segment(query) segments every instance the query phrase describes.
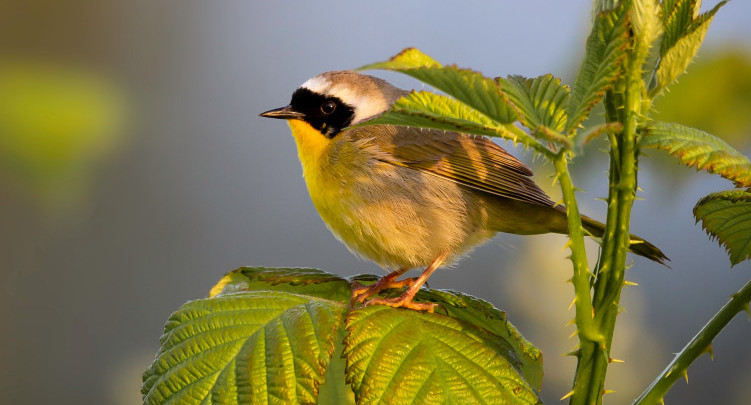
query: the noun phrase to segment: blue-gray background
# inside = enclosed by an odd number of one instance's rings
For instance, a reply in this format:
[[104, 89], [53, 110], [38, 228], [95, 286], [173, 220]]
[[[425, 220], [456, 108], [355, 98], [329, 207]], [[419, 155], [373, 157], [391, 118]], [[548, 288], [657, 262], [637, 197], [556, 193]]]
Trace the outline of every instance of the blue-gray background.
[[[91, 157], [75, 186], [40, 197], [11, 175], [0, 177], [0, 404], [138, 404], [140, 375], [158, 349], [158, 338], [169, 314], [187, 300], [203, 297], [224, 272], [243, 265], [316, 267], [345, 276], [364, 272], [380, 273], [378, 266], [358, 260], [328, 233], [309, 200], [289, 130], [282, 122], [258, 118], [259, 112], [286, 104], [292, 91], [307, 78], [324, 71], [356, 67], [387, 58], [408, 46], [416, 46], [443, 63], [454, 63], [491, 75], [555, 73], [570, 83], [580, 60], [591, 17], [588, 1], [454, 2], [290, 2], [230, 1], [218, 2], [136, 1], [86, 2], [4, 2], [0, 7], [0, 61], [27, 60], [82, 70], [112, 84], [125, 104], [127, 121], [107, 152]], [[672, 356], [751, 274], [748, 262], [730, 269], [726, 254], [695, 225], [690, 208], [705, 193], [730, 188], [729, 182], [669, 165], [654, 164], [647, 158], [640, 173], [644, 200], [635, 204], [632, 230], [659, 245], [673, 259], [671, 271], [637, 257], [627, 278], [640, 284], [625, 291], [614, 356], [627, 362], [611, 366], [609, 403], [628, 403], [668, 363]], [[571, 271], [561, 252], [565, 239], [559, 236], [523, 237], [502, 235], [450, 270], [440, 271], [430, 280], [431, 287], [458, 289], [494, 302], [545, 355], [546, 372], [543, 399], [553, 404], [568, 391], [576, 360], [559, 356], [576, 344], [565, 324], [574, 314], [565, 310], [574, 293], [566, 282]], [[679, 380], [665, 402], [746, 404], [751, 394], [751, 326], [739, 316], [714, 344], [714, 362], [702, 356], [689, 371], [690, 385]], [[721, 10], [710, 29], [703, 54], [717, 48], [749, 51], [751, 44], [751, 2], [734, 1]], [[594, 199], [606, 193], [605, 163], [597, 159], [577, 174], [583, 211], [602, 219], [605, 205]], [[522, 151], [514, 152], [537, 169], [537, 180], [554, 194], [547, 168]], [[421, 85], [398, 75], [375, 73], [407, 88]]]

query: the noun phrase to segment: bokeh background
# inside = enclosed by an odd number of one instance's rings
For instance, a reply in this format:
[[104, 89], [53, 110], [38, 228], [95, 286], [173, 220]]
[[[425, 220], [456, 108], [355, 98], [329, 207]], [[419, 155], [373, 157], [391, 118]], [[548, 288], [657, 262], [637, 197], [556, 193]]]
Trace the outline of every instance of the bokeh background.
[[[570, 84], [581, 58], [591, 19], [588, 1], [446, 2], [245, 1], [187, 2], [186, 1], [1, 1], [0, 6], [0, 404], [139, 404], [140, 374], [155, 355], [164, 322], [183, 302], [204, 296], [223, 273], [242, 265], [318, 267], [344, 276], [382, 271], [376, 265], [358, 260], [328, 233], [309, 200], [288, 128], [281, 122], [257, 117], [259, 112], [286, 104], [292, 91], [306, 79], [323, 71], [356, 67], [386, 58], [413, 45], [443, 62], [470, 67], [490, 75], [555, 73]], [[673, 259], [669, 270], [637, 257], [626, 277], [640, 286], [625, 289], [613, 355], [626, 361], [610, 368], [607, 403], [629, 403], [701, 326], [751, 275], [748, 261], [731, 269], [724, 251], [704, 234], [690, 213], [695, 202], [707, 193], [732, 187], [729, 182], [684, 168], [655, 151], [643, 159], [640, 172], [641, 198], [634, 207], [632, 230], [657, 244]], [[546, 380], [542, 393], [547, 403], [555, 403], [568, 391], [576, 360], [559, 355], [574, 347], [567, 308], [573, 294], [561, 236], [524, 237], [501, 235], [451, 270], [440, 271], [430, 280], [431, 287], [457, 289], [486, 299], [508, 312], [510, 320], [545, 353]], [[734, 1], [718, 13], [692, 73], [656, 104], [662, 118], [699, 127], [721, 136], [748, 155], [751, 144], [751, 2]], [[751, 399], [751, 324], [739, 315], [714, 343], [714, 362], [704, 355], [689, 369], [689, 384], [680, 380], [666, 399], [673, 404], [747, 404]], [[597, 146], [575, 165], [583, 212], [602, 219], [606, 207], [595, 198], [606, 195], [605, 155]], [[550, 169], [522, 151], [514, 152], [536, 169], [538, 181], [552, 193]], [[422, 88], [420, 84], [400, 75], [375, 73], [405, 88]]]

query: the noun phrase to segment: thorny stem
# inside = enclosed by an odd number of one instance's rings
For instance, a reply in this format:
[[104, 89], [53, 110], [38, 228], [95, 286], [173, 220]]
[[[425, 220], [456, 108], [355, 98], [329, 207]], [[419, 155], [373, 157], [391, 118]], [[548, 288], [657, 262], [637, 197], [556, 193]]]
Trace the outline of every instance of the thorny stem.
[[589, 341], [602, 341], [602, 335], [594, 328], [591, 300], [591, 291], [589, 283], [589, 270], [587, 262], [584, 241], [584, 234], [575, 194], [575, 190], [568, 169], [567, 152], [563, 150], [555, 156], [554, 164], [559, 180], [563, 196], [563, 200], [566, 207], [569, 232], [569, 243], [571, 251], [571, 258], [574, 268], [574, 274], [572, 280], [575, 291], [576, 322], [580, 338]]
[[[563, 150], [558, 153], [553, 161], [560, 184], [564, 203], [566, 207], [569, 232], [569, 244], [571, 251], [571, 259], [574, 269], [572, 280], [575, 292], [575, 318], [581, 347], [600, 346], [604, 338], [594, 323], [590, 281], [590, 274], [587, 262], [584, 241], [584, 235], [575, 194], [575, 190], [568, 169], [567, 152]], [[591, 359], [582, 362], [582, 354], [580, 351], [578, 368], [586, 374], [589, 374], [594, 363]], [[584, 392], [587, 388], [588, 381], [581, 379], [575, 381], [573, 392]]]
[[593, 307], [596, 328], [603, 334], [604, 338], [601, 342], [582, 342], [570, 404], [601, 404], [607, 370], [610, 360], [610, 351], [616, 319], [619, 312], [619, 301], [624, 282], [624, 276], [626, 265], [626, 255], [629, 245], [629, 229], [631, 210], [635, 197], [637, 156], [636, 141], [636, 134], [639, 121], [642, 97], [641, 62], [636, 58], [627, 57], [627, 61], [624, 67], [624, 76], [606, 96], [605, 101], [607, 122], [620, 122], [624, 128], [621, 132], [610, 136], [610, 159], [608, 209], [603, 245], [594, 283]]
[[751, 301], [751, 280], [741, 290], [731, 296], [730, 301], [721, 308], [710, 320], [688, 343], [673, 360], [641, 395], [635, 400], [633, 404], [644, 405], [662, 403], [664, 396], [673, 384], [680, 378], [686, 376], [687, 369], [700, 355], [706, 352], [711, 353], [711, 344], [720, 331], [741, 311], [745, 311], [751, 315], [749, 311], [749, 301]]

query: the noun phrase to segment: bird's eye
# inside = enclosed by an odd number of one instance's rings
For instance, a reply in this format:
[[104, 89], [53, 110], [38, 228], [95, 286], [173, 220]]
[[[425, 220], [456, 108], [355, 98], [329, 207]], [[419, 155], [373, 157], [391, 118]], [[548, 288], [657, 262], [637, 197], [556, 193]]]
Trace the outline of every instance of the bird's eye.
[[335, 111], [336, 107], [336, 103], [330, 100], [328, 100], [321, 105], [321, 112], [326, 115], [332, 114]]

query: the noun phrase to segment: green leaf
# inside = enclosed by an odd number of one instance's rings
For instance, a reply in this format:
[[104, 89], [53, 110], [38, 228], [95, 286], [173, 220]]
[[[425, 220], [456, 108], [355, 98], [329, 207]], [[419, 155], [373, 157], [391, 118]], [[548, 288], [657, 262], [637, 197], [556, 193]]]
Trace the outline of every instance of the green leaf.
[[413, 92], [397, 100], [390, 110], [376, 118], [365, 122], [360, 125], [379, 125], [383, 124], [409, 126], [454, 131], [472, 134], [494, 136], [520, 143], [526, 147], [530, 147], [539, 152], [550, 153], [547, 147], [511, 124], [502, 124], [497, 122], [456, 100], [445, 96], [426, 91]]
[[585, 57], [583, 63], [571, 92], [567, 110], [568, 121], [565, 128], [565, 133], [572, 133], [587, 117], [590, 111], [602, 98], [621, 72], [621, 65], [626, 55], [625, 50], [628, 44], [628, 34], [627, 11], [631, 2], [624, 0], [614, 9], [605, 11], [597, 15], [591, 32], [586, 44]]
[[219, 295], [252, 290], [284, 291], [301, 295], [308, 295], [332, 300], [343, 303], [348, 303], [351, 295], [351, 287], [348, 281], [338, 276], [327, 273], [317, 269], [305, 268], [278, 268], [256, 267], [241, 267], [226, 274], [212, 289], [209, 296], [213, 297]]
[[278, 291], [256, 291], [223, 295], [190, 302], [172, 315], [167, 323], [157, 358], [144, 374], [142, 391], [145, 404], [223, 404], [316, 403], [319, 385], [323, 382], [324, 374], [332, 354], [346, 306], [336, 301]]
[[740, 186], [751, 186], [751, 162], [743, 155], [721, 139], [702, 131], [677, 124], [656, 122], [647, 127], [639, 143], [642, 148], [654, 148], [664, 150], [676, 157], [685, 165], [720, 175], [734, 182]]
[[489, 303], [478, 298], [459, 292], [451, 290], [429, 290], [423, 289], [415, 296], [419, 300], [437, 302], [441, 306], [435, 311], [471, 324], [481, 329], [485, 329], [498, 336], [503, 341], [511, 345], [514, 354], [522, 363], [517, 365], [530, 386], [538, 390], [542, 388], [543, 366], [542, 353], [521, 335], [517, 329], [507, 320], [505, 312], [498, 310]]
[[[542, 385], [543, 370], [542, 353], [522, 336], [514, 326], [507, 320], [505, 312], [499, 310], [489, 303], [478, 298], [459, 292], [451, 290], [441, 290], [421, 289], [414, 298], [418, 301], [439, 303], [435, 312], [469, 323], [481, 329], [485, 329], [511, 345], [516, 356], [521, 362], [520, 368], [527, 382], [538, 391]], [[378, 277], [374, 275], [365, 274], [356, 276], [349, 279], [364, 285], [368, 285], [377, 281]], [[402, 290], [388, 290], [380, 294], [381, 297], [394, 297], [401, 294]]]
[[654, 96], [671, 83], [681, 74], [685, 71], [689, 64], [694, 58], [703, 41], [707, 31], [715, 14], [727, 1], [722, 1], [709, 11], [700, 15], [696, 19], [691, 20], [692, 10], [685, 0], [677, 3], [674, 9], [674, 13], [668, 19], [661, 49], [661, 57], [656, 74], [657, 86], [650, 90], [650, 95]]
[[633, 5], [629, 12], [629, 16], [634, 34], [635, 41], [634, 58], [639, 61], [639, 66], [644, 63], [650, 55], [650, 51], [653, 51], [648, 63], [649, 68], [646, 72], [650, 77], [653, 72], [652, 69], [658, 53], [659, 49], [652, 49], [657, 42], [659, 37], [663, 34], [663, 24], [659, 14], [659, 2], [656, 0], [634, 0]]
[[712, 237], [717, 239], [721, 246], [725, 247], [730, 257], [731, 265], [735, 265], [751, 257], [751, 193], [745, 189], [736, 189], [709, 194], [698, 202], [693, 210], [696, 220], [702, 222], [703, 229]]
[[416, 48], [410, 47], [403, 50], [398, 54], [386, 61], [365, 65], [356, 70], [372, 70], [377, 69], [390, 70], [394, 70], [398, 71], [410, 69], [434, 67], [442, 67], [442, 65], [429, 56], [425, 54]]
[[442, 91], [490, 118], [502, 124], [509, 124], [517, 120], [517, 116], [494, 81], [477, 72], [466, 69], [460, 69], [455, 66], [444, 67], [428, 56], [414, 48], [408, 48], [387, 61], [363, 66], [358, 70], [375, 69], [397, 71], [413, 77]]
[[389, 403], [408, 403], [412, 404], [439, 403], [541, 403], [536, 392], [525, 380], [519, 369], [521, 362], [508, 342], [486, 329], [481, 329], [471, 323], [439, 314], [397, 309], [377, 305], [351, 311], [346, 320], [347, 335], [344, 342], [347, 365], [347, 381], [353, 385], [358, 404]]
[[663, 3], [663, 12], [664, 34], [661, 46], [661, 56], [665, 55], [669, 49], [675, 45], [681, 37], [685, 36], [687, 29], [693, 18], [693, 3], [697, 0], [676, 0]]
[[563, 131], [566, 120], [566, 105], [568, 100], [569, 90], [568, 86], [562, 85], [560, 80], [549, 74], [532, 79], [526, 78], [518, 75], [510, 76], [506, 79], [501, 78], [497, 79], [499, 85], [516, 108], [523, 124], [532, 131], [536, 131], [540, 127], [546, 127], [558, 132]]

